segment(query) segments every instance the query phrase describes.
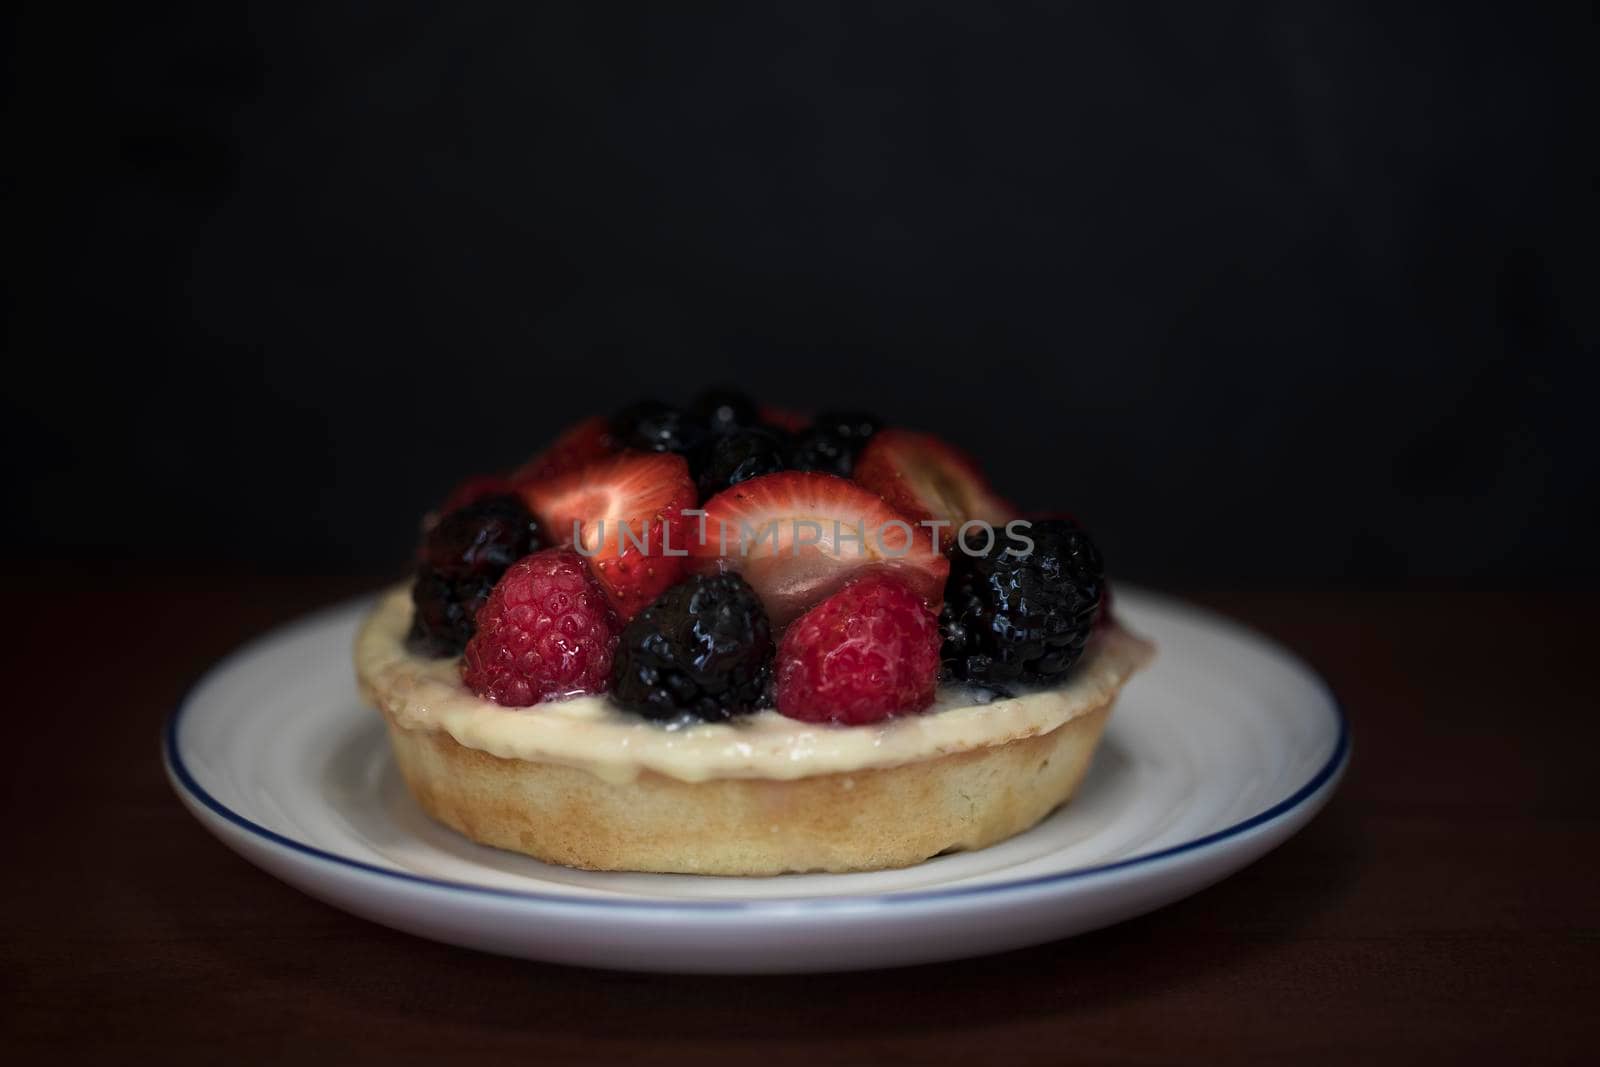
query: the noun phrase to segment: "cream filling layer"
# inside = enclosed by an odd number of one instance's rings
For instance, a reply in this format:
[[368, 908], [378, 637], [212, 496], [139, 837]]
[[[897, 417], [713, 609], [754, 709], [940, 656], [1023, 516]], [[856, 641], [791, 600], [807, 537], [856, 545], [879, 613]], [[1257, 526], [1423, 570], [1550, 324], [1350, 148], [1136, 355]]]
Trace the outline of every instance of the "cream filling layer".
[[552, 762], [584, 768], [610, 781], [628, 781], [647, 770], [691, 783], [719, 778], [792, 779], [902, 765], [1046, 733], [1109, 702], [1128, 678], [1152, 656], [1154, 646], [1117, 626], [1098, 634], [1065, 685], [979, 705], [961, 688], [942, 688], [931, 710], [865, 726], [818, 725], [797, 721], [768, 710], [723, 723], [667, 727], [621, 710], [603, 696], [582, 696], [525, 708], [506, 708], [477, 697], [461, 683], [456, 660], [414, 657], [404, 646], [412, 612], [408, 586], [386, 593], [358, 634], [354, 658], [364, 698], [383, 709], [404, 730], [442, 730], [458, 743], [502, 758]]

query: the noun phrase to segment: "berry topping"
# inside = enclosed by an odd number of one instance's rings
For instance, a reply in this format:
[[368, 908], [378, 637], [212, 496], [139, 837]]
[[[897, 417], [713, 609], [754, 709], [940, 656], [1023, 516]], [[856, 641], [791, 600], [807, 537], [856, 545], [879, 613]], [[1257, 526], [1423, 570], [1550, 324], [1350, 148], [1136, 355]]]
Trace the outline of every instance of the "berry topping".
[[517, 560], [541, 547], [537, 525], [520, 497], [510, 495], [486, 496], [444, 515], [426, 535], [419, 549], [419, 568], [412, 595], [416, 610], [407, 642], [417, 654], [432, 656], [458, 655], [473, 633], [475, 614], [505, 570]]
[[629, 406], [614, 414], [609, 423], [610, 435], [620, 447], [650, 452], [674, 453], [687, 456], [696, 451], [710, 434], [703, 419], [682, 409], [658, 401], [646, 400]]
[[688, 410], [714, 434], [725, 434], [735, 430], [759, 425], [761, 420], [759, 410], [753, 401], [743, 393], [727, 389], [712, 389], [701, 392], [691, 403]]
[[944, 637], [942, 656], [946, 669], [955, 679], [1002, 689], [1010, 682], [1048, 683], [1060, 680], [1079, 659], [1097, 616], [1105, 583], [1100, 555], [1086, 533], [1070, 520], [1052, 519], [1032, 523], [1025, 532], [1034, 544], [1025, 555], [1012, 555], [1015, 545], [1001, 538], [983, 557], [956, 552], [940, 626]]
[[890, 428], [875, 434], [860, 453], [855, 467], [854, 480], [883, 497], [893, 507], [917, 521], [938, 521], [942, 549], [950, 551], [963, 522], [984, 521], [997, 531], [1018, 514], [1012, 506], [993, 492], [970, 457], [931, 435]]
[[891, 575], [875, 574], [856, 579], [797, 619], [785, 632], [777, 657], [776, 698], [778, 711], [789, 717], [807, 721], [859, 725], [927, 708], [934, 700], [940, 664], [940, 634], [937, 619], [920, 597]]
[[787, 468], [785, 443], [775, 431], [757, 428], [734, 429], [714, 439], [706, 449], [699, 466], [697, 481], [701, 498], [706, 499], [726, 488], [755, 477], [781, 471]]
[[843, 478], [817, 473], [783, 472], [750, 479], [714, 496], [702, 506], [706, 514], [689, 547], [698, 569], [740, 572], [758, 592], [775, 628], [780, 629], [866, 568], [877, 567], [896, 573], [931, 608], [940, 604], [950, 563], [936, 548], [928, 530], [915, 526], [873, 493]]
[[477, 615], [477, 632], [467, 644], [461, 667], [462, 680], [476, 695], [508, 707], [522, 707], [576, 694], [603, 692], [610, 677], [617, 638], [617, 623], [601, 591], [595, 586], [577, 552], [564, 548], [542, 551], [517, 562], [504, 574]]
[[522, 486], [573, 472], [616, 451], [616, 446], [609, 433], [607, 419], [597, 416], [582, 421], [568, 428], [547, 448], [525, 463], [511, 475], [512, 482]]
[[487, 576], [494, 580], [512, 563], [540, 547], [538, 525], [519, 495], [500, 494], [480, 498], [465, 506], [447, 512], [424, 538], [420, 552], [421, 560], [446, 577]]
[[682, 576], [693, 525], [684, 521], [681, 511], [694, 506], [696, 495], [683, 456], [632, 452], [604, 459], [572, 473], [523, 487], [527, 504], [539, 519], [547, 537], [560, 544], [575, 544], [620, 618], [626, 621]]
[[612, 698], [623, 707], [653, 719], [671, 719], [685, 714], [716, 722], [759, 707], [769, 678], [773, 644], [769, 622], [755, 593], [738, 575], [695, 576], [668, 590], [635, 617], [623, 631], [613, 667]]
[[791, 466], [797, 470], [827, 473], [847, 478], [851, 476], [856, 458], [864, 445], [884, 424], [876, 416], [860, 413], [826, 413], [817, 416], [808, 429], [797, 436], [791, 455]]

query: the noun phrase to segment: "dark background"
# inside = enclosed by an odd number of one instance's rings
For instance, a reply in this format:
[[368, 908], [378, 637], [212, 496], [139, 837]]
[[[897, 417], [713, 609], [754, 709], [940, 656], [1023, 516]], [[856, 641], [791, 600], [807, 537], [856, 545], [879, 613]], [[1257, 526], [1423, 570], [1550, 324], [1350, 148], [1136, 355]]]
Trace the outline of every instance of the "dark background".
[[[5, 11], [3, 386], [8, 764], [0, 786], [0, 1042], [13, 1062], [404, 1062], [727, 1061], [1028, 1064], [1077, 1055], [1102, 1062], [1580, 1062], [1600, 1044], [1593, 650], [1596, 293], [1596, 37], [1592, 4], [1468, 6], [1066, 3], [601, 5], [33, 4]], [[1118, 576], [1161, 585], [1245, 621], [1315, 664], [1347, 707], [1356, 756], [1334, 802], [1281, 849], [1194, 898], [1102, 932], [997, 957], [884, 973], [765, 979], [619, 975], [501, 960], [397, 934], [304, 897], [220, 846], [175, 802], [157, 756], [156, 731], [196, 675], [250, 636], [401, 570], [420, 514], [463, 474], [518, 462], [575, 417], [653, 392], [683, 398], [710, 381], [733, 381], [792, 406], [864, 406], [966, 445], [1022, 503], [1084, 516]]]
[[9, 15], [5, 442], [14, 512], [4, 529], [12, 558], [379, 574], [402, 566], [420, 513], [464, 473], [515, 464], [574, 418], [649, 393], [684, 399], [703, 383], [732, 382], [791, 407], [865, 407], [964, 444], [1024, 506], [1073, 510], [1095, 529], [1117, 574], [1170, 584], [1592, 584], [1592, 529], [1579, 520], [1596, 472], [1590, 425], [1595, 343], [1593, 17], [1586, 6], [1367, 12], [1309, 4], [1112, 6], [965, 3], [696, 7], [201, 4], [94, 14], [63, 4]]

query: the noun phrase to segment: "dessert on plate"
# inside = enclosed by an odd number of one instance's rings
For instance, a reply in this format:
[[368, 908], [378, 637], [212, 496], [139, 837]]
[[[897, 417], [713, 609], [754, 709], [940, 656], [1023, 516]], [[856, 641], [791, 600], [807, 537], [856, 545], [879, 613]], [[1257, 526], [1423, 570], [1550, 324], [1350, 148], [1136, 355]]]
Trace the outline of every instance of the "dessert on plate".
[[1070, 798], [1083, 778], [1120, 688], [1154, 650], [1115, 621], [1099, 551], [1071, 518], [1026, 519], [993, 490], [969, 457], [934, 436], [891, 427], [866, 414], [834, 413], [808, 418], [755, 405], [737, 392], [709, 391], [684, 408], [650, 402], [577, 423], [516, 471], [467, 479], [426, 520], [413, 580], [383, 596], [359, 632], [354, 656], [362, 695], [384, 715], [396, 761], [411, 792], [430, 816], [481, 843], [585, 869], [746, 875], [901, 868], [953, 850], [982, 848], [1023, 832]]

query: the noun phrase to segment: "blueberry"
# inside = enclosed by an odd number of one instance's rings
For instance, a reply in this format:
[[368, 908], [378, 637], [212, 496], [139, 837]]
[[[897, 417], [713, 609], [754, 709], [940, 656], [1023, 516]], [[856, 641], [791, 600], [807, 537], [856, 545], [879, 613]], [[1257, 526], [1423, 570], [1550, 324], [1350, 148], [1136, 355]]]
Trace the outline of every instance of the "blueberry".
[[700, 462], [697, 482], [702, 501], [731, 486], [754, 477], [778, 472], [787, 469], [787, 444], [778, 431], [754, 428], [746, 428], [733, 431], [716, 438], [709, 444]]

